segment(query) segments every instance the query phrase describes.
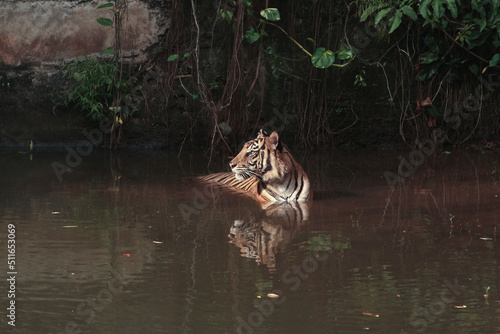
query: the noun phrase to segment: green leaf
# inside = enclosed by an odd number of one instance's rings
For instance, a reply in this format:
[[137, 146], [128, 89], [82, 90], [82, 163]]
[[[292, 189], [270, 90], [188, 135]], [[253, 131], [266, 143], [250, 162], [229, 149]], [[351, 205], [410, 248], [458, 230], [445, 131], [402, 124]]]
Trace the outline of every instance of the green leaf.
[[183, 57], [184, 58], [188, 58], [190, 55], [190, 53], [188, 52], [184, 54]]
[[388, 33], [390, 34], [395, 30], [398, 28], [401, 23], [403, 14], [401, 10], [397, 10], [395, 15], [393, 19], [392, 25]]
[[425, 52], [420, 58], [420, 64], [429, 64], [439, 59], [439, 55], [432, 52]]
[[308, 243], [308, 249], [311, 251], [331, 251], [332, 247], [332, 243], [330, 240], [329, 236], [321, 235], [317, 235], [319, 236], [313, 236], [309, 238]]
[[366, 20], [373, 12], [374, 7], [370, 6], [366, 9], [365, 9], [360, 18], [360, 22], [362, 22]]
[[430, 12], [428, 7], [429, 7], [431, 0], [422, 0], [419, 6], [419, 9], [420, 13], [425, 20], [428, 20], [430, 16]]
[[260, 15], [270, 21], [279, 21], [280, 19], [280, 14], [278, 9], [276, 8], [269, 8], [262, 10], [260, 13]]
[[311, 60], [314, 66], [320, 68], [325, 68], [330, 66], [334, 63], [335, 59], [335, 55], [334, 54], [331, 50], [327, 50], [322, 47], [318, 47], [320, 48], [317, 48], [313, 55], [312, 54]]
[[486, 11], [485, 6], [481, 6], [479, 9], [479, 13], [482, 19], [484, 19], [486, 16]]
[[177, 59], [178, 59], [178, 55], [177, 54], [174, 54], [170, 55], [167, 59], [168, 62], [173, 61]]
[[479, 9], [478, 0], [471, 0], [471, 5], [473, 10], [479, 11]]
[[453, 18], [457, 18], [458, 12], [456, 2], [455, 0], [445, 0], [447, 6], [451, 13]]
[[470, 66], [469, 64], [469, 69], [474, 75], [478, 75], [479, 71], [479, 69], [477, 65], [478, 64], [471, 64]]
[[338, 51], [337, 56], [337, 58], [341, 60], [345, 60], [350, 59], [354, 57], [354, 54], [353, 50], [347, 47], [343, 47], [342, 49]]
[[105, 4], [104, 4], [97, 7], [97, 9], [112, 7], [114, 6], [114, 3], [110, 2]]
[[447, 0], [433, 0], [432, 5], [434, 11], [434, 15], [435, 19], [440, 19], [444, 16], [445, 10], [444, 6], [443, 6], [445, 1], [449, 1]]
[[[493, 41], [492, 43], [495, 48], [500, 48], [500, 39], [499, 39], [496, 37]], [[499, 29], [498, 33], [500, 36], [500, 26]]]
[[419, 20], [418, 19], [417, 15], [412, 7], [406, 5], [402, 7], [401, 6], [401, 11], [412, 20], [415, 21]]
[[110, 19], [106, 18], [97, 18], [97, 22], [102, 25], [105, 26], [111, 26], [113, 23], [114, 22]]
[[108, 47], [108, 48], [102, 51], [101, 50], [101, 54], [112, 54], [114, 51], [114, 47]]
[[256, 42], [260, 37], [260, 34], [254, 30], [255, 29], [251, 26], [250, 26], [248, 31], [245, 34], [245, 36], [249, 44]]
[[493, 67], [497, 65], [500, 61], [500, 54], [495, 54], [492, 58], [489, 63], [489, 67]]
[[219, 126], [221, 129], [224, 135], [227, 136], [231, 133], [232, 129], [231, 128], [227, 123], [223, 122], [224, 123], [220, 123]]
[[480, 32], [482, 32], [486, 27], [488, 22], [486, 20], [482, 20], [479, 22]]
[[221, 18], [228, 21], [232, 21], [234, 14], [232, 11], [225, 11], [221, 10], [220, 12]]
[[375, 23], [375, 26], [378, 25], [381, 20], [390, 12], [392, 8], [390, 7], [385, 9], [384, 9], [377, 13], [374, 23]]

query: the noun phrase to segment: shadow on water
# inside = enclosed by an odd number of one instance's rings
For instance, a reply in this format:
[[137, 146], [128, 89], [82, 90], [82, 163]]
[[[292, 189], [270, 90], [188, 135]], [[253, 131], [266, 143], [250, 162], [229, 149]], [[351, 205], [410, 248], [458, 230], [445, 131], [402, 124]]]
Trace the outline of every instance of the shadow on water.
[[[264, 211], [249, 199], [207, 187], [179, 182], [183, 177], [206, 173], [201, 155], [174, 156], [155, 154], [112, 154], [99, 152], [86, 157], [59, 181], [51, 165], [54, 161], [65, 162], [64, 154], [9, 155], [0, 158], [0, 213], [1, 221], [0, 240], [7, 240], [7, 224], [16, 226], [16, 333], [291, 333], [473, 333], [500, 333], [499, 241], [498, 236], [500, 193], [497, 168], [499, 154], [458, 151], [430, 156], [392, 189], [383, 174], [388, 171], [397, 174], [400, 154], [388, 152], [317, 155], [299, 158], [312, 179], [315, 199], [311, 207], [277, 206]], [[8, 305], [6, 280], [2, 279], [0, 303]], [[0, 327], [9, 329], [6, 306]], [[0, 257], [7, 262], [7, 247], [1, 247]], [[226, 163], [222, 158], [213, 169], [223, 170]], [[8, 269], [6, 263], [0, 270], [3, 278]]]

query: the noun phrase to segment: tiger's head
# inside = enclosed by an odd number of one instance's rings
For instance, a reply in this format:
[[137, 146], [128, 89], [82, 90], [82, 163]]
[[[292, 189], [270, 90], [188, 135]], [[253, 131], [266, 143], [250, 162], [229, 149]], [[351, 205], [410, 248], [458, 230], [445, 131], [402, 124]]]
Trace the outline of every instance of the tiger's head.
[[244, 180], [254, 176], [266, 183], [282, 179], [289, 171], [290, 167], [285, 160], [284, 155], [288, 155], [288, 150], [280, 143], [278, 133], [274, 131], [267, 137], [261, 129], [256, 138], [247, 142], [239, 153], [229, 164], [237, 180]]

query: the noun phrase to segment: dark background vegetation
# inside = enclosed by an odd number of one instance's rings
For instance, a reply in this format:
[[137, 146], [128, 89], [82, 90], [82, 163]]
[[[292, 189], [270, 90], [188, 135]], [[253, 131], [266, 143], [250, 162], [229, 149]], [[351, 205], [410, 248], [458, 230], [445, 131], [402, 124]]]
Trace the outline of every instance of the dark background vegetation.
[[[103, 104], [97, 113], [87, 118], [77, 97], [85, 96], [86, 90], [69, 99], [82, 75], [81, 68], [68, 66], [38, 86], [44, 97], [32, 125], [22, 124], [25, 128], [36, 127], [36, 131], [18, 131], [9, 135], [3, 130], [3, 138], [21, 140], [65, 140], [50, 134], [52, 122], [63, 123], [74, 129], [96, 127], [98, 119], [107, 118], [114, 121], [109, 138], [113, 146], [145, 143], [177, 150], [188, 147], [233, 151], [246, 139], [254, 137], [260, 127], [279, 131], [289, 146], [298, 146], [304, 149], [379, 147], [387, 145], [416, 145], [416, 140], [433, 139], [436, 128], [446, 131], [446, 145], [479, 144], [489, 146], [499, 144], [499, 110], [500, 10], [497, 1], [462, 2], [451, 0], [416, 1], [280, 0], [269, 4], [268, 0], [246, 1], [239, 0], [201, 1], [188, 0], [150, 1], [150, 6], [169, 11], [171, 26], [160, 44], [149, 50], [149, 59], [141, 64], [129, 64], [120, 54], [120, 20], [126, 19], [126, 0], [115, 0], [114, 5], [121, 10], [110, 27], [116, 34], [114, 54], [100, 62], [115, 64], [108, 80], [96, 80], [103, 83], [104, 96], [93, 102]], [[352, 50], [353, 58], [345, 67], [316, 68], [306, 53], [294, 41], [311, 53], [320, 46], [337, 54], [342, 48]], [[259, 13], [269, 6], [278, 8], [282, 19], [275, 22], [265, 21]], [[0, 92], [6, 111], [13, 88], [0, 77]], [[89, 82], [80, 82], [84, 89], [89, 87]], [[335, 65], [347, 63], [337, 59]]]

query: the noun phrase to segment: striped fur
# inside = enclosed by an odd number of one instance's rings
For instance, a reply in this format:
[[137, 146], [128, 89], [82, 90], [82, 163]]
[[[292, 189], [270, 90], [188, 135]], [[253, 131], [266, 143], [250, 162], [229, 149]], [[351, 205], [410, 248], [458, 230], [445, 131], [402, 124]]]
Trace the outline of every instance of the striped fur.
[[266, 136], [261, 129], [256, 139], [247, 142], [237, 156], [229, 164], [233, 173], [219, 173], [202, 176], [199, 180], [216, 183], [244, 193], [256, 199], [261, 205], [266, 206], [278, 202], [289, 202], [306, 201], [313, 198], [308, 176], [292, 156], [287, 147], [279, 142], [278, 132], [273, 132], [270, 136]]

